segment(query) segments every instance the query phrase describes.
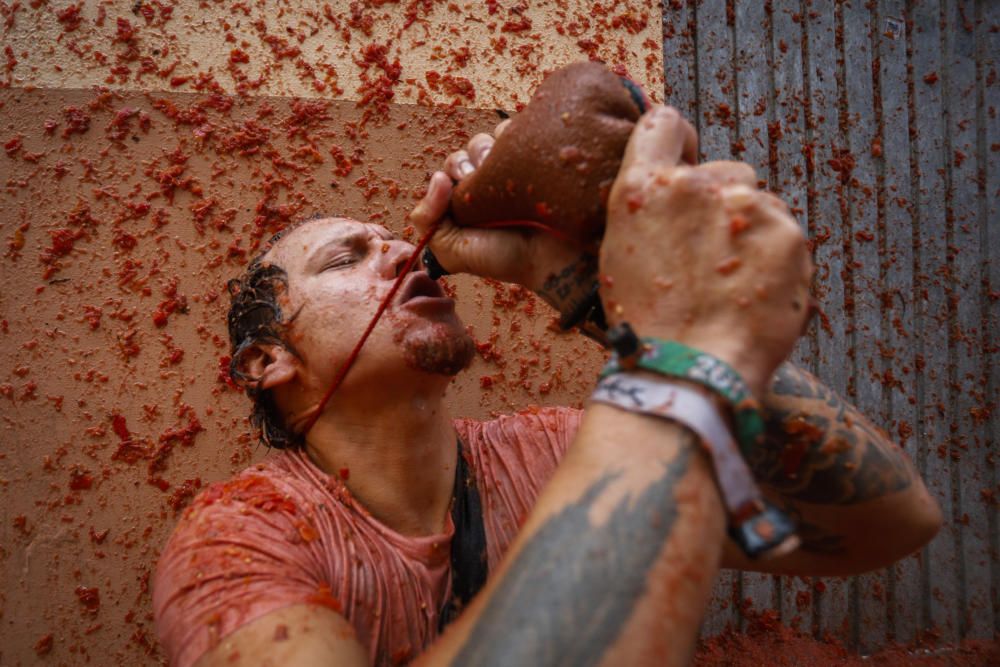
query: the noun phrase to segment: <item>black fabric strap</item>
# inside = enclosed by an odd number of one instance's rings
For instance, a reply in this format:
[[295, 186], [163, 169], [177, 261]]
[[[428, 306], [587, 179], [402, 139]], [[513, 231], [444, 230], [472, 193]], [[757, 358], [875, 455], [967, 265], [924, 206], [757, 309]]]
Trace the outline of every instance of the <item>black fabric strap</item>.
[[424, 249], [421, 259], [421, 261], [430, 278], [436, 280], [441, 277], [451, 275], [448, 271], [443, 268], [429, 246]]
[[649, 106], [647, 98], [641, 87], [635, 82], [629, 78], [624, 76], [620, 76], [620, 81], [629, 93], [633, 101], [639, 109], [640, 113], [644, 113], [648, 110]]
[[439, 631], [443, 630], [447, 624], [454, 620], [465, 606], [485, 584], [488, 575], [487, 544], [480, 497], [475, 482], [475, 478], [464, 457], [462, 444], [459, 440], [454, 491], [451, 512], [454, 529], [451, 545], [451, 562], [452, 594], [445, 603], [440, 614]]

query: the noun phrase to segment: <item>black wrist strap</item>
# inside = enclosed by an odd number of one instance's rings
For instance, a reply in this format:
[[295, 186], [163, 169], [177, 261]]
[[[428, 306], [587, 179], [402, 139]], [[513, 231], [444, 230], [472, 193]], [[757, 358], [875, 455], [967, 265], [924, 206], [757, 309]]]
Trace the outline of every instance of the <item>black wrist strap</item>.
[[451, 513], [454, 529], [451, 545], [451, 562], [452, 594], [445, 603], [440, 613], [438, 630], [442, 631], [448, 623], [455, 619], [468, 603], [485, 584], [488, 575], [487, 542], [483, 518], [481, 501], [475, 481], [475, 476], [465, 459], [461, 440], [459, 443]]
[[559, 321], [559, 326], [564, 331], [586, 323], [591, 324], [603, 333], [608, 328], [605, 314], [599, 293], [599, 285], [596, 281], [587, 296], [566, 313], [562, 314]]

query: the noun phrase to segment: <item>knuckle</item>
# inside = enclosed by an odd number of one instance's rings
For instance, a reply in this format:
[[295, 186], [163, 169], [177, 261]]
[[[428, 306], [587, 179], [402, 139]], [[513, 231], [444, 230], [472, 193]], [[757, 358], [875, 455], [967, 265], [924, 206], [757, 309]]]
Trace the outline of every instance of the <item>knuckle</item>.
[[475, 152], [479, 152], [486, 148], [491, 147], [494, 141], [494, 137], [485, 133], [478, 133], [471, 138], [468, 144], [468, 150], [470, 153]]
[[705, 163], [698, 166], [719, 183], [725, 185], [735, 185], [740, 184], [756, 188], [756, 172], [750, 165], [740, 162], [719, 160]]
[[777, 210], [789, 215], [790, 209], [787, 203], [782, 199], [773, 193], [766, 191], [762, 191], [761, 194], [767, 204], [773, 207]]
[[756, 185], [757, 176], [756, 171], [753, 167], [746, 163], [740, 162], [734, 162], [730, 164], [731, 175], [732, 179]]
[[493, 140], [493, 136], [487, 133], [483, 132], [479, 132], [472, 136], [469, 142], [471, 144], [479, 144], [485, 142], [490, 144]]
[[456, 166], [461, 162], [468, 160], [468, 153], [464, 150], [459, 150], [453, 152], [447, 156], [445, 163], [446, 167], [452, 167]]
[[644, 117], [644, 121], [642, 124], [645, 128], [652, 129], [662, 125], [671, 130], [675, 130], [680, 125], [680, 121], [683, 120], [679, 112], [676, 108], [664, 105], [653, 107]]
[[676, 120], [682, 120], [682, 117], [679, 111], [676, 107], [669, 105], [663, 105], [659, 108], [659, 112], [664, 118], [668, 118]]
[[781, 231], [782, 237], [794, 254], [804, 254], [807, 247], [806, 238], [799, 226], [793, 222], [792, 224], [782, 226]]
[[678, 166], [667, 171], [660, 178], [661, 182], [668, 181], [670, 185], [681, 190], [694, 190], [702, 187], [706, 180], [703, 173], [696, 167], [694, 168], [682, 166]]
[[722, 188], [722, 196], [724, 203], [727, 208], [746, 211], [746, 212], [757, 214], [762, 212], [759, 191], [743, 183], [735, 183], [727, 185]]
[[660, 178], [660, 183], [666, 183], [674, 196], [689, 200], [700, 200], [717, 197], [720, 193], [717, 182], [711, 177], [710, 173], [702, 170], [698, 167], [689, 167], [681, 165], [670, 169], [667, 182]]
[[643, 190], [650, 179], [650, 171], [648, 167], [640, 166], [630, 166], [625, 169], [619, 177], [617, 190], [619, 195], [628, 195], [637, 193]]
[[776, 217], [781, 221], [781, 225], [792, 235], [804, 245], [806, 242], [806, 236], [805, 231], [795, 218], [786, 213], [777, 213]]

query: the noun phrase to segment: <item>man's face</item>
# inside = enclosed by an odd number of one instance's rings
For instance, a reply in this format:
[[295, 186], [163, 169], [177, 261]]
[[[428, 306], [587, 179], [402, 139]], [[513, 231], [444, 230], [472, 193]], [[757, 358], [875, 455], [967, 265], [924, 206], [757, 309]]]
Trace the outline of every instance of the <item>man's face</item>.
[[[285, 320], [292, 319], [286, 335], [306, 370], [312, 384], [328, 385], [349, 354], [414, 249], [413, 245], [395, 238], [381, 226], [340, 218], [332, 218], [309, 222], [281, 239], [264, 259], [282, 267], [288, 274], [288, 292], [279, 299]], [[405, 368], [441, 375], [453, 375], [468, 365], [474, 353], [474, 344], [454, 310], [454, 303], [423, 270], [409, 273], [364, 347], [344, 386], [382, 375], [396, 379]]]

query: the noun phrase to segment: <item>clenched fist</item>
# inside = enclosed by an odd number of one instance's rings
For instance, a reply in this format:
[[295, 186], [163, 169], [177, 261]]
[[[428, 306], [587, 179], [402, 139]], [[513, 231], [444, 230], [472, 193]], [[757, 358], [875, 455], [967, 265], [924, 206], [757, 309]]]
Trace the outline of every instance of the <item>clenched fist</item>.
[[484, 133], [475, 135], [464, 150], [458, 150], [448, 156], [443, 171], [435, 172], [430, 180], [427, 193], [410, 214], [410, 219], [422, 234], [435, 221], [441, 220], [440, 227], [429, 245], [443, 268], [452, 273], [467, 273], [520, 284], [540, 293], [547, 277], [569, 265], [581, 254], [581, 250], [564, 241], [544, 233], [521, 229], [489, 229], [459, 226], [446, 216], [453, 187], [451, 181], [460, 181], [477, 169], [491, 150], [495, 137], [504, 131], [509, 121], [504, 121], [497, 126], [493, 136]]
[[628, 321], [638, 334], [679, 341], [724, 359], [740, 373], [757, 396], [761, 395], [772, 373], [790, 353], [811, 311], [810, 286], [814, 270], [804, 235], [785, 204], [775, 196], [757, 189], [754, 170], [743, 163], [713, 162], [694, 167], [680, 163], [693, 130], [674, 108], [658, 107], [644, 115], [631, 136], [621, 170], [610, 195], [607, 228], [600, 255], [601, 295], [610, 324]]

